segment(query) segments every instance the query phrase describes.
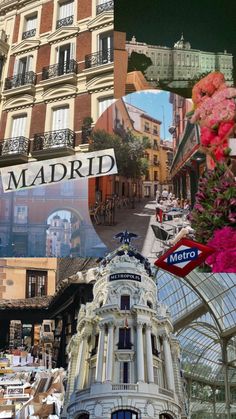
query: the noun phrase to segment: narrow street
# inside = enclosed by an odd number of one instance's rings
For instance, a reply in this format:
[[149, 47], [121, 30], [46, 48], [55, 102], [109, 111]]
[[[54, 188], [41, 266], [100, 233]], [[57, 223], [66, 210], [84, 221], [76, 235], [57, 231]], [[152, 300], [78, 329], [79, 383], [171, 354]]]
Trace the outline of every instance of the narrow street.
[[115, 225], [94, 224], [95, 229], [101, 239], [110, 251], [115, 249], [118, 247], [119, 243], [118, 239], [113, 238], [116, 234], [127, 229], [129, 231], [138, 235], [137, 239], [134, 239], [132, 243], [136, 249], [143, 253], [143, 255], [156, 261], [155, 253], [151, 253], [154, 244], [155, 238], [150, 225], [155, 221], [155, 200], [144, 199], [140, 202], [135, 202], [135, 208], [128, 208], [116, 209], [115, 216]]

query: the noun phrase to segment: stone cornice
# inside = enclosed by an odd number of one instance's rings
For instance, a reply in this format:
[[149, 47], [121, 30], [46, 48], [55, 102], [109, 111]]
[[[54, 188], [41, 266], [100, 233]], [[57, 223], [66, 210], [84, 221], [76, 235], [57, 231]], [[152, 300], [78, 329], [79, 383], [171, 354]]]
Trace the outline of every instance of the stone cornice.
[[18, 55], [24, 52], [24, 53], [30, 51], [37, 49], [38, 49], [41, 43], [39, 39], [27, 39], [22, 41], [18, 44], [16, 44], [11, 47], [11, 53], [14, 55]]
[[113, 11], [107, 11], [96, 16], [94, 19], [90, 20], [90, 21], [87, 26], [90, 31], [92, 31], [100, 28], [106, 26], [111, 26], [111, 31], [113, 27], [113, 23], [114, 15]]
[[71, 38], [77, 35], [80, 30], [79, 26], [73, 26], [75, 25], [71, 26], [66, 26], [61, 27], [54, 32], [50, 33], [47, 38], [49, 44], [53, 44], [58, 42], [62, 40]]

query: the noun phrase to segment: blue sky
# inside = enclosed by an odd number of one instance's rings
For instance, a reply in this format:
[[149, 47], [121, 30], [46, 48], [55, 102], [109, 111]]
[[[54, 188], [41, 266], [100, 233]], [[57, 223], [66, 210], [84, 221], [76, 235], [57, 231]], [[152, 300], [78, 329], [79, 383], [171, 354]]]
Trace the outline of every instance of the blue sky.
[[125, 102], [129, 103], [145, 111], [146, 113], [162, 122], [161, 127], [161, 139], [172, 139], [168, 129], [172, 124], [172, 106], [169, 102], [169, 98], [170, 94], [169, 92], [160, 91], [156, 90], [147, 90], [145, 91], [141, 91], [130, 94], [124, 97]]

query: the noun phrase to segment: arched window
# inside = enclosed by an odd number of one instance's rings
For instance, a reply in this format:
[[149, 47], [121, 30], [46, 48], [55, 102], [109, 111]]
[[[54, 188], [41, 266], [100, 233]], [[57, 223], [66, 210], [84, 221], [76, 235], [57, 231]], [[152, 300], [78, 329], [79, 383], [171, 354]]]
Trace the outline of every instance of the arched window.
[[138, 419], [138, 414], [135, 412], [131, 410], [119, 410], [113, 413], [112, 414], [111, 419]]
[[166, 413], [162, 413], [164, 414], [161, 414], [159, 419], [172, 419], [174, 418], [170, 415]]
[[83, 415], [79, 415], [78, 419], [89, 419], [89, 414], [81, 414]]

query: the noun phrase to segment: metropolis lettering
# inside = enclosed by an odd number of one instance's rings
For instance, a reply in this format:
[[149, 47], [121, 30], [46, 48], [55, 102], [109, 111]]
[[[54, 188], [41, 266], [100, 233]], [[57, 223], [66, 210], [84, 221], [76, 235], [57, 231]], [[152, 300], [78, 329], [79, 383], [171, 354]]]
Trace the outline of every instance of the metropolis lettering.
[[47, 160], [40, 162], [33, 162], [28, 164], [24, 164], [17, 167], [7, 167], [1, 169], [1, 173], [3, 188], [4, 192], [11, 192], [17, 190], [42, 186], [48, 184], [52, 184], [60, 182], [60, 181], [80, 179], [103, 176], [117, 173], [117, 167], [113, 148], [89, 153], [77, 153], [73, 156]]

